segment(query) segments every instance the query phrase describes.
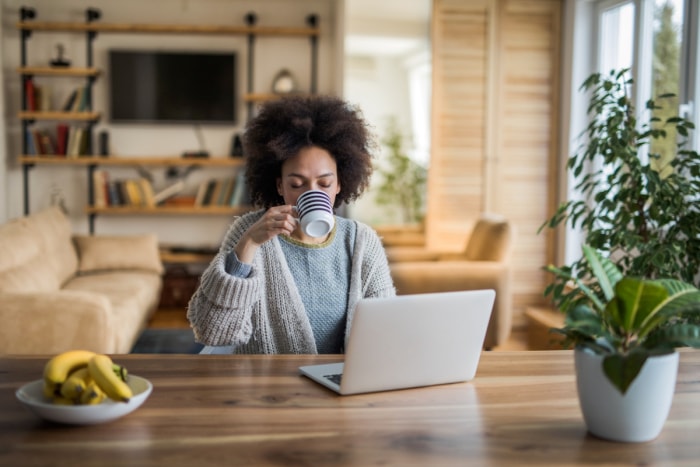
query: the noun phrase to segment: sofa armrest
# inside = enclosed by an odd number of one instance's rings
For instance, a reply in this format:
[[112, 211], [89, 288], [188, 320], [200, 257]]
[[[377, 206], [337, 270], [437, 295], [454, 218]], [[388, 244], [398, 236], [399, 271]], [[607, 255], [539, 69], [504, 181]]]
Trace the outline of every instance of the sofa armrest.
[[511, 330], [512, 314], [512, 272], [510, 266], [506, 263], [490, 261], [437, 261], [433, 262], [407, 262], [390, 264], [392, 279], [399, 295], [485, 289], [492, 289], [496, 291], [496, 298], [489, 326], [484, 344], [485, 348], [491, 348], [507, 340]]
[[104, 296], [86, 291], [65, 290], [45, 293], [0, 293], [0, 320], [3, 324], [0, 328], [0, 354], [53, 354], [72, 349], [84, 349], [102, 353], [115, 353], [116, 339], [113, 329], [120, 324], [114, 322], [110, 301]]
[[482, 288], [491, 288], [502, 287], [509, 279], [509, 269], [506, 264], [498, 262], [480, 261], [435, 261], [433, 262], [403, 262], [390, 265], [392, 278], [399, 293], [404, 294], [425, 293], [462, 290], [472, 290]]
[[160, 255], [157, 237], [154, 233], [145, 235], [121, 236], [86, 236], [78, 235], [74, 236], [74, 241], [79, 258], [78, 271], [81, 274], [120, 270], [137, 270], [154, 272], [161, 275], [164, 270]]

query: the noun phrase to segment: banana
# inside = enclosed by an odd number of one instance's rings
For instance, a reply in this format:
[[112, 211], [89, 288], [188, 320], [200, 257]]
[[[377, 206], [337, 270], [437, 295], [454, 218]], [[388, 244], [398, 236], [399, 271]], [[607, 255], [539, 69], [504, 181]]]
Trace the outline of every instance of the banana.
[[122, 381], [127, 382], [128, 372], [126, 368], [126, 367], [113, 363], [113, 370], [114, 372]]
[[88, 405], [92, 405], [101, 403], [106, 397], [105, 393], [92, 378], [90, 382], [82, 393], [80, 397], [80, 404]]
[[106, 394], [110, 398], [116, 401], [128, 402], [133, 395], [131, 388], [114, 373], [112, 360], [109, 356], [101, 354], [94, 354], [88, 362], [88, 367], [90, 374], [97, 384]]
[[56, 391], [56, 386], [52, 384], [45, 381], [44, 381], [42, 386], [43, 392], [44, 397], [48, 400], [52, 400], [56, 396], [60, 396], [60, 391]]
[[64, 397], [73, 400], [79, 400], [81, 395], [92, 379], [86, 366], [72, 372], [60, 387], [60, 394]]
[[57, 395], [52, 398], [52, 403], [58, 405], [75, 405], [75, 404], [74, 400], [63, 397], [64, 396]]
[[96, 353], [86, 350], [71, 350], [57, 355], [52, 358], [45, 364], [43, 377], [46, 383], [53, 386], [54, 390], [58, 390], [62, 384], [73, 371], [87, 365], [88, 360]]

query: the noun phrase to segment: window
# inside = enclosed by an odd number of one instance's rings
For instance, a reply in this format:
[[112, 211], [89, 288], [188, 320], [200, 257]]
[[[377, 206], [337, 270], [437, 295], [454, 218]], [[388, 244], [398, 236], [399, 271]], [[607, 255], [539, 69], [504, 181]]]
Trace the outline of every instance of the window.
[[[654, 115], [663, 119], [680, 114], [694, 120], [693, 103], [698, 90], [694, 80], [697, 75], [697, 0], [606, 0], [597, 3], [598, 42], [597, 70], [606, 73], [612, 69], [631, 68], [635, 82], [633, 93], [637, 108], [642, 112], [646, 101], [652, 97], [662, 109], [654, 110]], [[675, 148], [675, 135], [669, 134], [665, 141], [658, 142], [651, 149], [663, 155], [661, 162], [673, 157]], [[668, 94], [675, 94], [675, 97], [658, 98]]]
[[[700, 13], [699, 0], [599, 0], [589, 4], [586, 0], [574, 0], [570, 5], [570, 16], [574, 31], [571, 37], [572, 62], [571, 67], [571, 123], [567, 140], [572, 140], [568, 149], [572, 154], [581, 142], [577, 138], [588, 124], [580, 118], [585, 115], [588, 103], [579, 91], [579, 86], [588, 75], [595, 71], [606, 73], [613, 69], [630, 68], [634, 81], [634, 87], [631, 91], [641, 121], [648, 121], [649, 115], [644, 115], [646, 101], [652, 98], [661, 109], [654, 110], [654, 115], [663, 119], [675, 115], [681, 115], [695, 122], [697, 129], [692, 135], [691, 147], [700, 151], [700, 106], [696, 104], [700, 89], [700, 79], [698, 54], [700, 39], [697, 31]], [[650, 150], [663, 156], [655, 162], [662, 171], [676, 154], [676, 135], [669, 133], [667, 138], [654, 143]], [[568, 264], [580, 257], [581, 234], [567, 227], [565, 244], [562, 252], [564, 262]], [[573, 190], [574, 183], [569, 180], [567, 199], [580, 198]], [[657, 97], [673, 93], [675, 97]], [[597, 45], [591, 50], [592, 43]]]

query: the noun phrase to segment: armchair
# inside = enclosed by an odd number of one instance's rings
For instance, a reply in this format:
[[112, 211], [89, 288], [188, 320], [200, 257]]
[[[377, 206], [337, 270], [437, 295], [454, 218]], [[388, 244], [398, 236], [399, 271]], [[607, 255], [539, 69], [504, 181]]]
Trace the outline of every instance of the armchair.
[[502, 217], [491, 215], [483, 215], [476, 223], [468, 239], [466, 248], [463, 253], [442, 253], [415, 247], [386, 247], [392, 275], [398, 294], [410, 294], [483, 289], [495, 289], [496, 298], [484, 344], [485, 349], [489, 349], [507, 340], [511, 332], [512, 310], [512, 269], [510, 257], [515, 235], [513, 225]]

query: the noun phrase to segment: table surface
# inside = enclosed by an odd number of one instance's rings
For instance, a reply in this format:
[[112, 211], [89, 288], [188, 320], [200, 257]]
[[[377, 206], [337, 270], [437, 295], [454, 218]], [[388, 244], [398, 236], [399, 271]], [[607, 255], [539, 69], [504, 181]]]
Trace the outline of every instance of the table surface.
[[0, 356], [0, 466], [50, 465], [90, 466], [207, 465], [360, 465], [440, 466], [445, 465], [572, 465], [577, 464], [698, 465], [700, 457], [700, 351], [683, 351], [672, 410], [660, 436], [652, 442], [632, 444], [610, 442], [596, 438], [586, 432], [577, 399], [571, 351], [527, 351], [519, 352], [484, 352], [473, 382], [342, 397], [299, 375], [298, 366], [338, 361], [340, 356], [211, 356], [189, 355], [121, 355], [113, 357], [133, 374], [148, 378], [154, 385], [153, 393], [141, 408], [119, 420], [102, 425], [73, 427], [42, 421], [17, 401], [14, 393], [22, 384], [39, 378], [46, 358], [23, 356]]

